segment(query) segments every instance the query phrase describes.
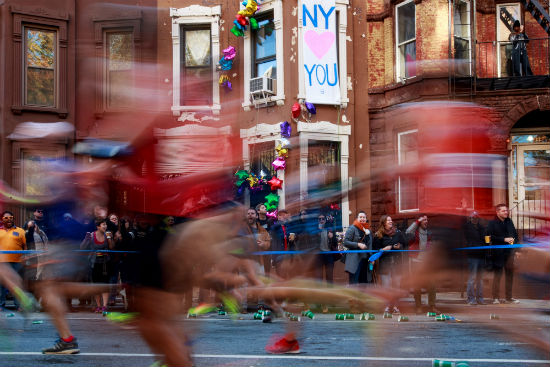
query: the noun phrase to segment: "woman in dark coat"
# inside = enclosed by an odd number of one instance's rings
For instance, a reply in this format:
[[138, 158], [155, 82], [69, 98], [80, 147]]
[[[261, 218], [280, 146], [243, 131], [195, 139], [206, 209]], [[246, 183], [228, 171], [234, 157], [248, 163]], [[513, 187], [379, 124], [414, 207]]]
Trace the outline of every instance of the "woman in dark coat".
[[[406, 241], [402, 232], [393, 226], [393, 222], [391, 217], [387, 215], [383, 215], [380, 220], [380, 225], [374, 237], [373, 249], [385, 251], [394, 250], [401, 250], [405, 249]], [[403, 262], [403, 253], [399, 252], [389, 252], [382, 255], [379, 260], [379, 272], [382, 286], [398, 288], [400, 287]], [[401, 313], [396, 304], [388, 304], [385, 309], [385, 312]]]

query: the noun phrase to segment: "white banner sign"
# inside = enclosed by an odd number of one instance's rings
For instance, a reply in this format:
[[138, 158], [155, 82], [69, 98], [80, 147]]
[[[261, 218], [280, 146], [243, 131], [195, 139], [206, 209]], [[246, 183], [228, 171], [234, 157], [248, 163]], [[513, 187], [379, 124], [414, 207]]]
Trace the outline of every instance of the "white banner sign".
[[313, 103], [326, 104], [340, 104], [340, 94], [338, 69], [336, 19], [335, 0], [302, 0], [302, 40], [304, 77], [306, 96], [306, 101]]

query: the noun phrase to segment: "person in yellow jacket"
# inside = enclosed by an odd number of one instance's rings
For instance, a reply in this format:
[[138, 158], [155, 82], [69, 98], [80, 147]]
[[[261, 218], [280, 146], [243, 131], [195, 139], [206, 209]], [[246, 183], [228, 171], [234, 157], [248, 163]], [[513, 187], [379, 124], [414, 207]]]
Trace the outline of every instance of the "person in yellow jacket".
[[[4, 251], [21, 251], [27, 249], [26, 245], [25, 230], [14, 225], [14, 216], [12, 212], [8, 211], [4, 211], [2, 214], [2, 222], [3, 226], [0, 230], [0, 262], [10, 266], [14, 271], [20, 275], [23, 265], [21, 261], [23, 254], [19, 253], [4, 253]], [[5, 308], [6, 296], [9, 290], [2, 285], [0, 296], [0, 308]], [[18, 309], [21, 308], [16, 298], [15, 302]]]

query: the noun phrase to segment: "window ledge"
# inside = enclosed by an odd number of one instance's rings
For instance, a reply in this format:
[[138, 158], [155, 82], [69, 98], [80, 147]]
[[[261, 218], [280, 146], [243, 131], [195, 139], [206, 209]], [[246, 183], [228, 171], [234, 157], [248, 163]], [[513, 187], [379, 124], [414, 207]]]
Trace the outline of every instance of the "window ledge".
[[283, 106], [285, 102], [285, 97], [283, 94], [282, 96], [274, 95], [275, 96], [270, 96], [266, 98], [256, 100], [256, 104], [249, 101], [242, 102], [242, 106], [245, 111], [250, 111], [252, 107], [254, 107], [258, 104], [258, 108], [262, 108], [270, 106], [274, 103], [278, 106]]
[[179, 116], [183, 112], [206, 112], [210, 111], [211, 113], [215, 115], [220, 115], [221, 105], [217, 104], [213, 104], [215, 105], [210, 105], [188, 106], [173, 106], [172, 105], [171, 110], [174, 116]]
[[24, 112], [39, 112], [57, 114], [61, 118], [67, 118], [68, 112], [67, 110], [53, 107], [28, 106], [18, 106], [16, 105], [11, 107], [12, 112], [16, 115], [20, 115]]

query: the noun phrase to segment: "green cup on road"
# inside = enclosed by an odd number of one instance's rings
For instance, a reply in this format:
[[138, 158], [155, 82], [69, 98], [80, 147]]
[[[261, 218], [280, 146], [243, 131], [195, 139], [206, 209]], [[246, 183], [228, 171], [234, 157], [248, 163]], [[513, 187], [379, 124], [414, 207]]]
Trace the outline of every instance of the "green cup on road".
[[259, 313], [255, 313], [253, 316], [253, 319], [256, 320], [262, 320], [262, 317], [263, 315]]
[[302, 317], [303, 316], [307, 317], [313, 320], [315, 317], [314, 313], [308, 310], [308, 311], [302, 313]]
[[436, 316], [435, 319], [437, 321], [445, 321], [447, 320], [445, 316], [446, 315], [439, 315], [441, 316]]
[[410, 319], [406, 316], [399, 316], [398, 318], [398, 322], [408, 322], [409, 320]]
[[386, 312], [383, 314], [383, 318], [392, 318], [392, 314], [388, 312]]
[[434, 312], [429, 312], [425, 315], [428, 317], [435, 317], [438, 315]]
[[355, 318], [354, 314], [349, 314], [349, 313], [345, 315], [345, 319], [347, 320], [351, 320], [355, 319]]
[[335, 320], [346, 320], [346, 315], [344, 314], [336, 314], [335, 316]]
[[469, 367], [469, 363], [462, 361], [449, 361], [434, 359], [432, 362], [432, 367]]

